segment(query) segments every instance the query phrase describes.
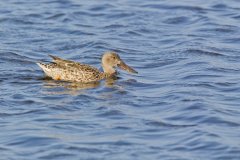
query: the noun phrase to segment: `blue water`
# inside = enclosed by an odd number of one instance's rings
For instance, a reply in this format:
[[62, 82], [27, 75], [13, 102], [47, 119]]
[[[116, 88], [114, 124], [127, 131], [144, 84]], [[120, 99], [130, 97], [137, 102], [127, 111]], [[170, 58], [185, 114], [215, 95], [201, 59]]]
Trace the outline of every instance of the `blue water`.
[[[145, 0], [107, 0], [103, 1], [57, 0], [2, 0], [0, 6], [0, 156], [0, 160], [32, 160], [36, 159], [51, 160], [75, 159], [88, 160], [100, 159], [113, 160], [157, 160], [240, 160], [240, 26], [240, 0]], [[131, 75], [119, 70], [120, 74], [117, 80], [112, 82], [102, 81], [94, 86], [76, 85], [45, 79], [42, 70], [34, 63], [40, 61], [50, 61], [49, 54], [89, 64], [100, 68], [100, 57], [107, 50], [113, 50], [119, 53], [123, 60], [138, 71], [139, 75]]]

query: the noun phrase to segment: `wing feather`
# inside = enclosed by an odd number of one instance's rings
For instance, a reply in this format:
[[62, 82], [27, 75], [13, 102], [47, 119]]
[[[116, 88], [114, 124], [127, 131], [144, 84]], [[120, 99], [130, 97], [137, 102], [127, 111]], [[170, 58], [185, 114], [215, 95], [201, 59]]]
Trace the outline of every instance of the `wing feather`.
[[62, 59], [56, 56], [50, 55], [49, 55], [57, 65], [60, 69], [61, 68], [67, 72], [67, 71], [71, 71], [71, 73], [65, 73], [68, 74], [72, 74], [81, 79], [81, 78], [91, 80], [98, 79], [101, 74], [101, 72], [96, 68], [92, 66], [85, 64], [81, 64], [83, 63], [76, 62], [69, 60]]

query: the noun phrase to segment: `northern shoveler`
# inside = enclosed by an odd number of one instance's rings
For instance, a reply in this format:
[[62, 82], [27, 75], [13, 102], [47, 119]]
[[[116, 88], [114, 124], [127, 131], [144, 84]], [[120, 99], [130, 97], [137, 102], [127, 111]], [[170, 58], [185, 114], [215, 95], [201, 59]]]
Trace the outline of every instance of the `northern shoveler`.
[[108, 52], [106, 52], [102, 57], [102, 64], [103, 70], [104, 72], [99, 71], [98, 69], [89, 65], [76, 62], [68, 60], [65, 60], [55, 56], [51, 55], [48, 55], [53, 58], [53, 62], [52, 62], [48, 64], [41, 63], [37, 63], [42, 69], [48, 77], [50, 77], [55, 80], [61, 80], [65, 81], [76, 82], [87, 83], [94, 82], [107, 78], [111, 77], [116, 75], [117, 71], [116, 73], [115, 67], [118, 67], [131, 73], [138, 73], [134, 69], [124, 63], [119, 56], [119, 55], [112, 51]]

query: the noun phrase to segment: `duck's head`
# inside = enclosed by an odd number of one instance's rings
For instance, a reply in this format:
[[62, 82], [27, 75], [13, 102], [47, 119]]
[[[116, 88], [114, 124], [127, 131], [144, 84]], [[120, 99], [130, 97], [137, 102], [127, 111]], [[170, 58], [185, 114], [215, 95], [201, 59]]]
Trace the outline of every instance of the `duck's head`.
[[118, 67], [129, 72], [130, 73], [139, 73], [132, 68], [126, 64], [122, 61], [118, 54], [112, 51], [108, 51], [110, 52], [106, 52], [102, 57], [102, 63], [103, 69], [105, 73], [112, 74], [116, 73], [115, 68]]

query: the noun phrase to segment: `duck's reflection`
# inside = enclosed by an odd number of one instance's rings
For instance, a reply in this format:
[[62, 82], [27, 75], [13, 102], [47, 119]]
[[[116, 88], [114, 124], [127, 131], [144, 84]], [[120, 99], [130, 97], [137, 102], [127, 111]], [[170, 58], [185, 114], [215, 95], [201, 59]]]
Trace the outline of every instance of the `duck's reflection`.
[[[81, 93], [78, 91], [83, 91], [89, 89], [97, 88], [101, 86], [101, 84], [104, 84], [104, 86], [109, 88], [113, 87], [113, 86], [118, 78], [116, 77], [108, 78], [101, 82], [101, 81], [89, 83], [85, 83], [69, 82], [60, 81], [52, 80], [52, 79], [48, 77], [47, 77], [42, 78], [42, 79], [44, 83], [43, 84], [44, 88], [50, 89], [54, 89], [50, 91], [47, 92], [50, 94], [77, 94]], [[59, 88], [63, 88], [61, 89], [59, 91]]]

